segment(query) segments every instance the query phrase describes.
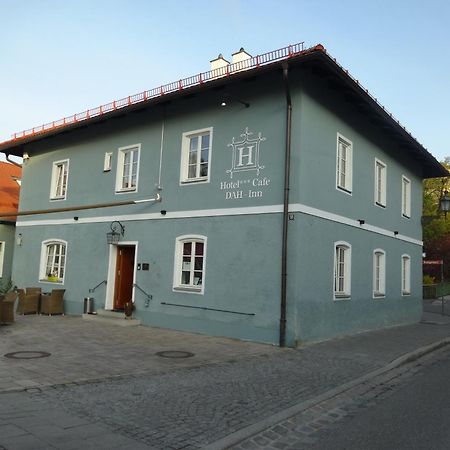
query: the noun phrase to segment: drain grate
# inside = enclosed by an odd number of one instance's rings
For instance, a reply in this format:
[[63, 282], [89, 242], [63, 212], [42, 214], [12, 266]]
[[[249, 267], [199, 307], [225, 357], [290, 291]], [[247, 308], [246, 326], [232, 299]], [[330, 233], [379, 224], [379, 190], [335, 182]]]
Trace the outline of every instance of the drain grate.
[[34, 359], [47, 357], [51, 356], [51, 353], [46, 352], [42, 351], [17, 351], [19, 352], [14, 352], [5, 354], [4, 357], [14, 359]]
[[187, 358], [192, 357], [195, 355], [193, 353], [185, 351], [169, 350], [167, 351], [161, 351], [156, 353], [156, 355], [165, 358], [176, 358], [174, 359], [181, 358]]

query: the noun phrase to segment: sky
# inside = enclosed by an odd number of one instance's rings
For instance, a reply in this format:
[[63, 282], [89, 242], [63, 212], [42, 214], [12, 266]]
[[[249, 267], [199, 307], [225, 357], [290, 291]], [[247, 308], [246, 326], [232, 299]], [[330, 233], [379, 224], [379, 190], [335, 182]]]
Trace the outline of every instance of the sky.
[[67, 1], [61, 0], [0, 0], [0, 141], [7, 140], [14, 133], [195, 74], [209, 70], [211, 60], [221, 52], [227, 60], [242, 46], [249, 54], [256, 55], [300, 42], [308, 46], [322, 43], [329, 53], [370, 91], [428, 151], [441, 161], [450, 154], [450, 2], [442, 0], [380, 0], [374, 1], [334, 0], [190, 0], [88, 0]]

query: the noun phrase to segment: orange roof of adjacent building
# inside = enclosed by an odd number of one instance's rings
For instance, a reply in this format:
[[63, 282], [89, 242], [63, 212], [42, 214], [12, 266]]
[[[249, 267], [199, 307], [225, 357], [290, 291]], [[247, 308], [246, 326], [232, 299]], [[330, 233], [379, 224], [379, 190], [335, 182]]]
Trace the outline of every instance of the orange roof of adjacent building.
[[[20, 180], [21, 176], [21, 168], [10, 163], [0, 161], [0, 213], [18, 210], [19, 196], [20, 188], [19, 183], [15, 180]], [[5, 218], [12, 221], [16, 219], [15, 217]]]

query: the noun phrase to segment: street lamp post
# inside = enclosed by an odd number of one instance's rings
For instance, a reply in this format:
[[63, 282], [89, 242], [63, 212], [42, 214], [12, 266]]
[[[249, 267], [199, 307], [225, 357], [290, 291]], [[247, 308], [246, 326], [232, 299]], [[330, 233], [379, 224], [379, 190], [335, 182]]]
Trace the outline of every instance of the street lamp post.
[[446, 216], [448, 211], [450, 211], [450, 198], [448, 194], [448, 191], [444, 191], [444, 195], [440, 198], [439, 203], [439, 210], [440, 212], [444, 212], [446, 218]]

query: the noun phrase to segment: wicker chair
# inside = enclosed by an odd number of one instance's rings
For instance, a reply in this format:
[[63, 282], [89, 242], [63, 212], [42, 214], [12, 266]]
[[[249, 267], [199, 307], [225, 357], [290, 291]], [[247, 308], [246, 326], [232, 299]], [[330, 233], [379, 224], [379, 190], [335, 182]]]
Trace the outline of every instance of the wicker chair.
[[53, 289], [51, 294], [43, 294], [41, 298], [41, 314], [46, 314], [50, 315], [55, 314], [64, 314], [64, 301], [63, 299], [65, 291], [64, 289]]
[[39, 311], [39, 303], [41, 295], [41, 288], [27, 288], [26, 291], [23, 289], [16, 289], [19, 297], [19, 301], [17, 311], [18, 314], [30, 314], [32, 313], [37, 314]]
[[0, 323], [14, 323], [14, 317], [15, 303], [17, 299], [17, 292], [9, 292], [5, 295], [1, 297], [3, 297], [0, 301]]

